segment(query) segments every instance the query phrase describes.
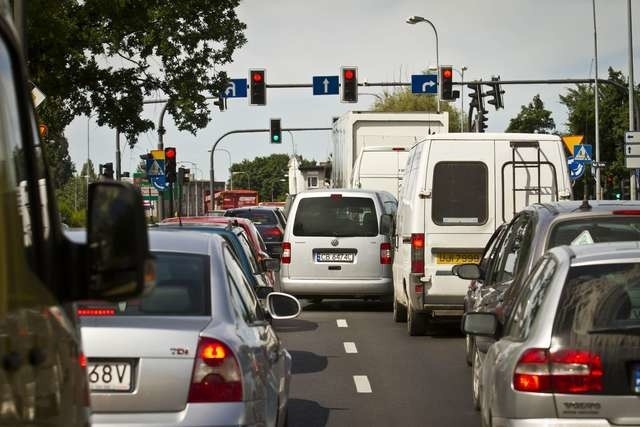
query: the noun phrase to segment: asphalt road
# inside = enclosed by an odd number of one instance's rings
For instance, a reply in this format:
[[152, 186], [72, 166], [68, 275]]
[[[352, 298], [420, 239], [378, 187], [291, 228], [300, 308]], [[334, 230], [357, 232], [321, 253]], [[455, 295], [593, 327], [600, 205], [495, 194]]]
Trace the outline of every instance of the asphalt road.
[[299, 319], [274, 322], [279, 335], [293, 357], [293, 375], [290, 393], [289, 414], [289, 426], [321, 427], [326, 426], [480, 426], [479, 415], [472, 409], [470, 371], [464, 360], [464, 341], [457, 323], [445, 324], [438, 336], [408, 337], [406, 325], [393, 322], [389, 304], [355, 301], [330, 301], [317, 304], [307, 304]]

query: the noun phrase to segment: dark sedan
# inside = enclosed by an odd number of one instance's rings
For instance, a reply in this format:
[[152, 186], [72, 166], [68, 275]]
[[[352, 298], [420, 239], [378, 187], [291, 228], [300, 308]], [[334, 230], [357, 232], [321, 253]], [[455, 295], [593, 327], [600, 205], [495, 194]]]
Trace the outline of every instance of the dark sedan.
[[276, 207], [246, 207], [230, 209], [225, 212], [224, 216], [245, 218], [251, 220], [256, 226], [267, 247], [267, 251], [270, 256], [279, 258], [281, 253], [281, 247], [286, 221], [284, 215], [280, 209]]

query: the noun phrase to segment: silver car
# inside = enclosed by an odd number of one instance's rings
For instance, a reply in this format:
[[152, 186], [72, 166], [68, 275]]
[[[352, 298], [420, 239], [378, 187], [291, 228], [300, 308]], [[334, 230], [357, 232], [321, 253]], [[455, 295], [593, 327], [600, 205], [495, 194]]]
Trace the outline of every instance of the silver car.
[[481, 370], [481, 401], [482, 421], [484, 426], [585, 426], [640, 425], [640, 242], [622, 242], [575, 246], [562, 246], [550, 250], [538, 261], [524, 283], [508, 320], [502, 328], [494, 313], [478, 312], [466, 314], [463, 321], [464, 331], [472, 335], [498, 337], [498, 341], [490, 347]]
[[291, 357], [283, 347], [269, 321], [273, 318], [292, 318], [300, 313], [300, 304], [292, 296], [276, 293], [266, 295], [267, 312], [263, 310], [231, 248], [221, 236], [191, 231], [173, 230], [150, 230], [149, 235], [151, 249], [156, 259], [157, 277], [156, 287], [147, 295], [139, 299], [111, 305], [99, 302], [86, 302], [78, 306], [77, 313], [80, 319], [93, 409], [92, 422], [94, 426], [179, 426], [284, 425], [291, 372]]
[[391, 226], [397, 202], [390, 193], [362, 190], [327, 189], [307, 191], [297, 194], [290, 211], [284, 235], [281, 259], [280, 281], [282, 290], [297, 296], [319, 300], [323, 298], [365, 298], [391, 296], [393, 292], [392, 277], [392, 249], [390, 241]]

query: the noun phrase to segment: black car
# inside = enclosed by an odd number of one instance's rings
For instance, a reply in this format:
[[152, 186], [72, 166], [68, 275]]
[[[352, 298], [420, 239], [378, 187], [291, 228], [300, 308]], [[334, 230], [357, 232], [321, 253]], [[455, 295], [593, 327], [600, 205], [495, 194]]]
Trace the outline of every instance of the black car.
[[228, 209], [223, 215], [229, 217], [239, 217], [251, 220], [256, 226], [267, 247], [267, 251], [271, 257], [279, 258], [281, 253], [281, 247], [286, 221], [285, 217], [281, 209], [277, 207], [245, 207], [241, 208]]

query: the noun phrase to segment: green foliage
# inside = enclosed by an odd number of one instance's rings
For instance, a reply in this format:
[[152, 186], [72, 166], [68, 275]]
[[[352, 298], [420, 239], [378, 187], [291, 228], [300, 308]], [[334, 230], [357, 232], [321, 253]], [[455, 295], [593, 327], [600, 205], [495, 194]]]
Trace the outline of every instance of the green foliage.
[[[422, 111], [436, 114], [437, 110], [436, 97], [411, 93], [410, 89], [406, 88], [392, 93], [384, 92], [382, 100], [377, 100], [373, 107], [373, 111], [388, 112], [415, 112]], [[449, 112], [449, 132], [460, 132], [460, 111], [455, 108], [452, 103], [446, 102], [441, 102], [441, 112]]]
[[527, 106], [522, 105], [520, 113], [514, 118], [512, 118], [506, 132], [515, 133], [553, 133], [555, 129], [555, 123], [551, 115], [551, 111], [545, 109], [539, 94], [537, 94]]
[[245, 25], [239, 21], [235, 12], [240, 0], [29, 0], [26, 5], [29, 70], [33, 80], [48, 96], [39, 111], [42, 120], [59, 133], [78, 115], [96, 112], [97, 123], [122, 130], [131, 145], [135, 144], [137, 134], [153, 128], [153, 121], [141, 118], [143, 99], [153, 96], [169, 97], [173, 101], [167, 106], [179, 129], [194, 133], [210, 121], [209, 109], [205, 97], [217, 93], [224, 88], [227, 75], [217, 70], [232, 59], [232, 54], [246, 42], [243, 32]]
[[56, 135], [50, 134], [43, 143], [44, 147], [44, 153], [46, 161], [50, 171], [51, 178], [52, 176], [54, 188], [58, 189], [65, 185], [73, 175], [75, 171], [75, 167], [68, 152], [68, 142], [66, 138], [60, 134]]
[[87, 182], [86, 177], [74, 176], [63, 186], [55, 191], [59, 210], [62, 221], [71, 227], [86, 227], [87, 186]]
[[283, 201], [286, 197], [288, 190], [288, 182], [284, 175], [288, 172], [289, 155], [283, 154], [273, 154], [267, 157], [257, 157], [250, 161], [245, 159], [240, 163], [236, 163], [231, 166], [231, 172], [244, 172], [233, 175], [233, 185], [234, 189], [251, 189], [259, 192], [259, 197], [261, 201], [271, 201], [273, 192], [273, 201]]
[[96, 180], [97, 175], [96, 174], [95, 168], [91, 159], [87, 159], [89, 160], [85, 161], [82, 167], [80, 174], [81, 177], [85, 177], [89, 174], [89, 179], [91, 182]]

